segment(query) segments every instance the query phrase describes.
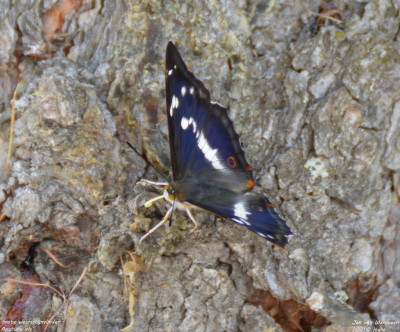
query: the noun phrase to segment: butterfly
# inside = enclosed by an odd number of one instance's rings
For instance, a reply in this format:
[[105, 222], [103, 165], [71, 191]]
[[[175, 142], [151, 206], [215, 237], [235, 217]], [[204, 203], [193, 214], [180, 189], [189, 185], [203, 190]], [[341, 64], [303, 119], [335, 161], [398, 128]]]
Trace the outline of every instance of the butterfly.
[[194, 207], [200, 208], [244, 227], [282, 248], [287, 244], [291, 230], [275, 211], [272, 204], [265, 197], [244, 193], [254, 186], [252, 168], [247, 161], [239, 141], [239, 137], [227, 113], [227, 109], [218, 104], [211, 101], [209, 92], [202, 82], [195, 77], [187, 68], [174, 44], [170, 41], [167, 46], [165, 75], [167, 112], [171, 161], [173, 181], [167, 185], [163, 195], [147, 202], [146, 206], [150, 206], [155, 200], [164, 197], [173, 203], [163, 220], [142, 238], [141, 241], [148, 235], [169, 219], [174, 207], [185, 210], [192, 221], [197, 225], [196, 221], [191, 212]]

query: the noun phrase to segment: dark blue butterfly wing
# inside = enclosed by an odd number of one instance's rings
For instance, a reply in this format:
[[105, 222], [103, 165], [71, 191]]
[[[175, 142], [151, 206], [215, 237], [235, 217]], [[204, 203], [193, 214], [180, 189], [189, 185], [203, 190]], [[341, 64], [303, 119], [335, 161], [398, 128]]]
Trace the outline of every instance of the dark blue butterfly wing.
[[189, 72], [173, 43], [169, 42], [166, 53], [166, 93], [171, 160], [174, 181], [184, 178], [197, 176], [210, 170], [220, 170], [219, 176], [215, 180], [218, 184], [219, 180], [231, 190], [242, 191], [254, 185], [251, 166], [247, 162], [232, 123], [227, 114], [227, 110], [218, 104], [210, 102], [210, 94], [201, 81], [197, 80], [191, 72]]
[[253, 196], [236, 193], [233, 193], [234, 204], [227, 204], [226, 200], [215, 201], [211, 204], [206, 204], [203, 202], [192, 202], [192, 204], [217, 215], [223, 218], [245, 227], [251, 231], [278, 246], [284, 248], [288, 242], [288, 237], [292, 234], [289, 228], [286, 224], [284, 220], [280, 218], [273, 208], [273, 206], [269, 201], [258, 196]]
[[179, 196], [179, 199], [201, 208], [242, 226], [282, 248], [287, 244], [289, 235], [292, 234], [285, 222], [275, 211], [272, 204], [265, 198], [260, 196], [237, 193], [214, 185], [213, 181], [206, 181], [194, 178], [190, 179], [185, 179], [174, 184]]
[[167, 109], [173, 181], [172, 186], [177, 200], [189, 203], [243, 226], [260, 236], [281, 247], [285, 246], [291, 233], [285, 222], [278, 215], [267, 200], [258, 196], [241, 193], [254, 185], [251, 166], [247, 163], [236, 132], [225, 108], [217, 104], [210, 102], [210, 94], [201, 81], [197, 80], [188, 70], [173, 43], [169, 41], [166, 54], [166, 89]]

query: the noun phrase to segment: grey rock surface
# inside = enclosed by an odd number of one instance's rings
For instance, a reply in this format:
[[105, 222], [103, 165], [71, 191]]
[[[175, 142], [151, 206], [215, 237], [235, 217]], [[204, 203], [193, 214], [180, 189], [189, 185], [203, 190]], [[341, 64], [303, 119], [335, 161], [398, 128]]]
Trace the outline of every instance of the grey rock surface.
[[[29, 327], [20, 322], [33, 318], [60, 319], [65, 324], [51, 326], [49, 330], [127, 331], [257, 331], [269, 329], [276, 331], [340, 331], [352, 327], [400, 330], [400, 204], [400, 78], [399, 3], [387, 0], [355, 1], [198, 1], [183, 3], [156, 1], [63, 1], [0, 1], [0, 290], [0, 317], [17, 319], [17, 326]], [[138, 246], [139, 238], [162, 218], [169, 205], [161, 201], [146, 209], [142, 204], [157, 193], [153, 189], [137, 183], [141, 179], [164, 180], [125, 144], [126, 139], [166, 176], [170, 170], [164, 82], [164, 52], [168, 41], [174, 41], [188, 66], [210, 91], [213, 100], [227, 107], [255, 175], [255, 192], [269, 196], [294, 233], [285, 253], [243, 229], [204, 212], [195, 213], [200, 226], [192, 232], [192, 224], [185, 215], [175, 212], [172, 227], [163, 226]], [[10, 279], [49, 284], [66, 295], [67, 303], [55, 292], [14, 284]], [[17, 87], [13, 144], [9, 168], [5, 171], [10, 135], [13, 95]], [[33, 251], [33, 264], [20, 268]], [[19, 297], [27, 300], [16, 310]]]

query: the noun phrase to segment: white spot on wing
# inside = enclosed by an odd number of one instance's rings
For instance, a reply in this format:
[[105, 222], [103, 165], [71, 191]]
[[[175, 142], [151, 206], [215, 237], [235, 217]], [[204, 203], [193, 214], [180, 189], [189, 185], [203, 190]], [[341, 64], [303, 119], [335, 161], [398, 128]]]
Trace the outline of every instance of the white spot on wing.
[[190, 120], [190, 121], [193, 126], [193, 133], [196, 133], [196, 138], [198, 137], [199, 133], [197, 133], [197, 124], [193, 119], [192, 117]]
[[223, 165], [221, 163], [217, 153], [219, 151], [216, 149], [212, 149], [208, 142], [203, 133], [198, 134], [197, 132], [196, 137], [198, 136], [198, 146], [200, 150], [201, 150], [205, 157], [212, 165], [215, 169], [224, 169]]
[[178, 99], [174, 94], [172, 100], [172, 105], [174, 108], [178, 108], [179, 106], [179, 101]]
[[178, 108], [179, 106], [179, 102], [178, 98], [174, 95], [173, 94], [170, 108], [170, 116], [172, 117], [174, 113], [174, 110]]
[[181, 122], [181, 126], [183, 130], [186, 130], [187, 129], [189, 125], [189, 121], [192, 120], [192, 118], [189, 120], [188, 118], [182, 117]]
[[244, 220], [242, 220], [238, 218], [232, 218], [233, 221], [239, 224], [243, 225], [250, 226], [250, 223]]
[[243, 221], [237, 218], [232, 218], [232, 220], [239, 224], [244, 225]]
[[194, 87], [191, 87], [189, 91], [192, 96], [194, 93]]
[[197, 131], [197, 124], [193, 117], [188, 118], [184, 117], [182, 117], [181, 122], [181, 126], [183, 130], [186, 130], [191, 124], [193, 128], [193, 133], [197, 135], [195, 136], [198, 137], [199, 133]]
[[[247, 216], [251, 213], [246, 210], [244, 204], [241, 202], [239, 202], [234, 205], [234, 215], [237, 217], [242, 218], [240, 219], [244, 222], [246, 222]], [[250, 225], [248, 222], [247, 225]]]
[[182, 98], [183, 97], [184, 97], [186, 93], [186, 91], [187, 91], [185, 86], [184, 85], [181, 89]]
[[265, 238], [266, 236], [266, 235], [260, 232], [257, 232], [258, 235]]
[[171, 76], [173, 74], [173, 70], [172, 69], [168, 70], [168, 74], [167, 72], [168, 76]]

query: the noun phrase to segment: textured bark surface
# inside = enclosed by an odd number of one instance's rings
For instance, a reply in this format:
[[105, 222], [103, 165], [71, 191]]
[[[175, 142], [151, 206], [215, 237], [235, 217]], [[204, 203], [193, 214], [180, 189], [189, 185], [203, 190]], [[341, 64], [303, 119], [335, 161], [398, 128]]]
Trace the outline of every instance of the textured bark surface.
[[[400, 82], [399, 3], [387, 0], [361, 1], [199, 1], [178, 3], [165, 1], [21, 1], [12, 4], [0, 0], [0, 290], [0, 317], [20, 322], [15, 326], [33, 327], [22, 320], [49, 319], [66, 321], [52, 326], [49, 330], [84, 331], [117, 331], [131, 324], [128, 331], [259, 331], [263, 330], [306, 331], [328, 328], [333, 332], [356, 326], [400, 330], [400, 171]], [[141, 179], [163, 180], [123, 142], [127, 139], [166, 176], [169, 171], [169, 151], [165, 110], [164, 55], [168, 40], [174, 41], [191, 71], [208, 87], [214, 100], [227, 107], [256, 176], [255, 192], [269, 196], [294, 232], [285, 254], [246, 230], [203, 212], [195, 214], [201, 225], [195, 231], [187, 217], [175, 212], [172, 227], [161, 228], [138, 246], [138, 239], [165, 214], [168, 204], [161, 202], [146, 210], [142, 202], [156, 194], [136, 182]], [[16, 87], [14, 138], [9, 170], [5, 171], [10, 133], [13, 94]], [[61, 297], [48, 288], [15, 284], [5, 278], [48, 284], [64, 293], [69, 301], [63, 307]], [[33, 253], [34, 260], [29, 269], [20, 266]], [[87, 271], [72, 295], [68, 296], [86, 267]]]

